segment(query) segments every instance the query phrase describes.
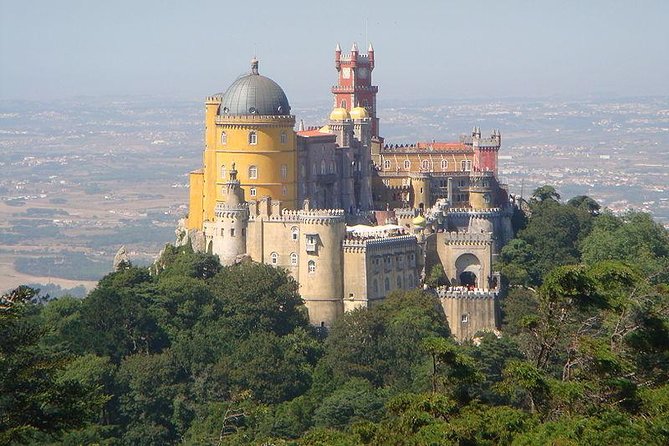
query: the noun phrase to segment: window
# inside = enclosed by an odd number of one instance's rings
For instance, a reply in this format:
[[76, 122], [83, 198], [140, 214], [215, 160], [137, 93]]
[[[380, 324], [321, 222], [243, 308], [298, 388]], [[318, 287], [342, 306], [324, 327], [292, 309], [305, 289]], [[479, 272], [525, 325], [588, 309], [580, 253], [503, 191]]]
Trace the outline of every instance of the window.
[[410, 274], [408, 280], [408, 286], [410, 287], [414, 287], [414, 279], [413, 274]]
[[255, 187], [251, 187], [250, 190], [250, 195], [251, 197], [255, 197], [257, 194], [257, 189]]
[[226, 172], [226, 167], [227, 166], [223, 165], [221, 167], [221, 177], [224, 181], [226, 179], [227, 171]]
[[287, 133], [284, 131], [282, 131], [280, 137], [280, 143], [282, 144], [286, 144], [288, 139], [287, 137]]
[[385, 289], [385, 291], [389, 291], [390, 289], [390, 283], [389, 278], [386, 277], [384, 281]]
[[273, 265], [277, 265], [278, 263], [279, 256], [278, 253], [274, 252], [273, 251], [270, 255], [271, 264]]
[[468, 314], [462, 314], [461, 317], [461, 322], [464, 323], [468, 323]]
[[331, 161], [330, 166], [330, 170], [329, 172], [331, 173], [335, 173], [336, 171], [335, 165], [334, 161]]
[[462, 160], [461, 163], [461, 167], [462, 171], [471, 171], [471, 160]]
[[378, 294], [379, 290], [378, 280], [375, 278], [373, 281], [373, 289], [375, 294]]
[[231, 237], [235, 237], [235, 230], [236, 229], [232, 228], [231, 227], [230, 232]]
[[225, 229], [223, 228], [221, 228], [220, 233], [221, 237], [224, 237], [224, 233]]
[[347, 102], [344, 100], [342, 100], [340, 104], [341, 108], [347, 108]]
[[301, 177], [305, 177], [306, 175], [306, 169], [304, 164], [300, 164], [300, 175]]
[[297, 241], [299, 237], [299, 229], [295, 226], [291, 228], [291, 238], [293, 241]]
[[391, 165], [391, 164], [390, 160], [384, 160], [384, 164], [383, 165], [385, 170], [390, 169]]
[[308, 263], [308, 272], [311, 273], [315, 273], [316, 269], [316, 264], [314, 260], [310, 260]]
[[315, 253], [317, 249], [318, 234], [307, 234], [306, 237], [306, 251], [311, 253]]
[[283, 196], [287, 196], [288, 194], [288, 190], [287, 186], [284, 185], [282, 188], [282, 194]]
[[257, 166], [253, 165], [251, 165], [248, 170], [248, 173], [249, 179], [257, 179], [258, 177], [258, 170]]
[[429, 170], [430, 168], [430, 161], [428, 160], [422, 160], [421, 163], [421, 169], [424, 170]]
[[226, 132], [222, 132], [221, 135], [221, 143], [222, 145], [226, 145], [227, 143], [227, 136]]
[[448, 160], [441, 160], [441, 168], [444, 172], [445, 171], [448, 169]]
[[410, 170], [411, 165], [411, 161], [409, 160], [405, 160], [404, 163], [404, 169], [406, 170]]
[[280, 173], [281, 179], [286, 179], [288, 174], [288, 167], [286, 164], [282, 164], [280, 168]]
[[248, 137], [248, 141], [249, 145], [256, 145], [257, 143], [257, 135], [256, 131], [250, 131]]
[[402, 280], [400, 276], [398, 276], [396, 280], [398, 290], [399, 289], [403, 288], [402, 287]]
[[326, 172], [326, 165], [325, 160], [321, 160], [320, 167], [320, 174], [325, 174]]
[[292, 266], [297, 266], [298, 264], [298, 257], [297, 253], [294, 252], [290, 254], [290, 262]]

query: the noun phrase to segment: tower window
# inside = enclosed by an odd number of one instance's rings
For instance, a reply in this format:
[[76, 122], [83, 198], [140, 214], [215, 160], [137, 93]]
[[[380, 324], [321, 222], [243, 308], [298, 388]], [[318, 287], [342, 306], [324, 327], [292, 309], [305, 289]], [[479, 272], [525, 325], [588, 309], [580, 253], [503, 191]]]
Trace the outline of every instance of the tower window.
[[397, 288], [400, 289], [402, 288], [402, 280], [400, 276], [397, 276], [396, 282], [397, 284]]
[[461, 323], [468, 323], [468, 314], [462, 314], [461, 317]]
[[258, 177], [258, 170], [257, 166], [253, 165], [252, 164], [249, 168], [248, 173], [249, 179], [257, 179]]
[[321, 160], [320, 167], [320, 172], [321, 174], [325, 174], [326, 172], [326, 165], [325, 160]]
[[385, 289], [385, 291], [389, 291], [390, 289], [390, 282], [389, 278], [386, 277], [384, 281]]
[[235, 237], [235, 230], [236, 229], [232, 228], [231, 227], [230, 232], [231, 237]]
[[409, 160], [405, 160], [404, 163], [404, 169], [406, 170], [410, 170], [411, 165], [411, 161]]
[[376, 278], [373, 281], [373, 289], [375, 294], [378, 294], [379, 290], [378, 281]]
[[316, 264], [314, 260], [310, 260], [308, 263], [308, 272], [311, 273], [315, 273], [316, 269]]
[[462, 160], [461, 163], [461, 167], [462, 171], [471, 171], [471, 160]]
[[384, 160], [384, 169], [388, 170], [389, 168], [390, 170], [391, 164], [390, 160]]
[[299, 229], [295, 226], [291, 228], [291, 238], [293, 241], [297, 241], [299, 237]]
[[274, 252], [272, 252], [270, 256], [271, 264], [273, 265], [277, 265], [278, 263], [279, 256], [278, 253]]
[[441, 160], [441, 168], [444, 172], [445, 171], [448, 169], [448, 160]]
[[257, 189], [255, 187], [251, 187], [250, 190], [250, 195], [251, 197], [255, 197], [257, 194]]
[[227, 143], [227, 136], [226, 132], [223, 131], [221, 134], [221, 143], [222, 145], [226, 145]]
[[290, 261], [292, 266], [297, 266], [298, 264], [298, 257], [297, 253], [294, 252], [290, 254]]
[[428, 160], [422, 160], [421, 163], [421, 168], [424, 170], [429, 170], [430, 168], [430, 161]]
[[287, 134], [284, 130], [280, 135], [280, 143], [282, 144], [286, 144], [288, 139], [287, 136]]
[[226, 167], [227, 166], [223, 165], [221, 167], [221, 177], [224, 181], [226, 178], [226, 173], [227, 175]]
[[257, 143], [257, 135], [256, 131], [250, 131], [249, 134], [248, 139], [249, 145], [256, 145]]
[[286, 164], [282, 164], [280, 168], [280, 173], [281, 179], [286, 179], [287, 177], [288, 171], [288, 167]]
[[342, 100], [340, 105], [342, 109], [343, 108], [347, 108], [347, 102], [344, 100]]

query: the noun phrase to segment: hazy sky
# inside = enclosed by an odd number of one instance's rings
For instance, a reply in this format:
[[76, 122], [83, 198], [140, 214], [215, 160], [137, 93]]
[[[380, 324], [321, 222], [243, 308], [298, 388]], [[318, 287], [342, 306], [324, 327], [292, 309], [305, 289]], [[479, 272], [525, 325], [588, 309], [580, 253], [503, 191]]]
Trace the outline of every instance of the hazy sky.
[[0, 99], [60, 98], [81, 95], [155, 95], [196, 100], [225, 89], [237, 76], [249, 70], [249, 61], [255, 53], [260, 60], [260, 72], [280, 83], [293, 103], [329, 98], [329, 87], [336, 79], [332, 52], [338, 41], [347, 52], [354, 40], [362, 47], [367, 37], [375, 45], [377, 64], [373, 77], [383, 98], [463, 98], [544, 97], [669, 95], [669, 0], [443, 1], [394, 0], [376, 1], [269, 1], [45, 0], [0, 0]]

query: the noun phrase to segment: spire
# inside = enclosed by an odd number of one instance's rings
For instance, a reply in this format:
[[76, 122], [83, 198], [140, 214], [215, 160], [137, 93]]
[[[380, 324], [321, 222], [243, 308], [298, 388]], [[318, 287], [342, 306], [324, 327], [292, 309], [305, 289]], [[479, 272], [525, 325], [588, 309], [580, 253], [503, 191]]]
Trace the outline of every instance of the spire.
[[230, 179], [231, 182], [237, 180], [237, 176], [236, 163], [232, 162], [232, 167], [229, 173]]
[[351, 52], [358, 52], [358, 47], [356, 42], [354, 42], [351, 49]]
[[339, 43], [337, 43], [336, 46], [335, 50], [336, 52], [340, 52], [342, 51]]
[[372, 44], [370, 41], [368, 48], [368, 52], [374, 52], [374, 49]]
[[259, 72], [258, 68], [259, 62], [255, 55], [251, 61], [251, 73], [257, 75], [259, 74]]
[[303, 131], [305, 130], [304, 126], [304, 122], [301, 118], [300, 123], [298, 129], [298, 131]]

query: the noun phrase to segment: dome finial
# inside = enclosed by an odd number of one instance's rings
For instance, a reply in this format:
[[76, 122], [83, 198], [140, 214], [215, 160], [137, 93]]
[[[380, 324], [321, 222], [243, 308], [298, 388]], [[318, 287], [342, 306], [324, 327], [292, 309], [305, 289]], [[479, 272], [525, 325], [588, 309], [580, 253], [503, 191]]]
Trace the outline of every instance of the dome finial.
[[259, 72], [258, 68], [259, 62], [255, 55], [251, 61], [251, 73], [257, 75], [259, 74]]

